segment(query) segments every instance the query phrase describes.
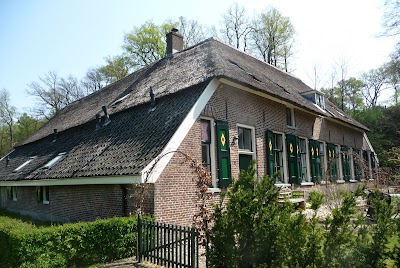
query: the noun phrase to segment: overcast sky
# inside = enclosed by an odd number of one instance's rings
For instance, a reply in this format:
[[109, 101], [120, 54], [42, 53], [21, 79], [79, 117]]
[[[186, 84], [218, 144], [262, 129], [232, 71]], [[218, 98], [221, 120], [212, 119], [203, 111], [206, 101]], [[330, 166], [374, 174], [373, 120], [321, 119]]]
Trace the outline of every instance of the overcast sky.
[[155, 0], [142, 1], [136, 0], [16, 0], [0, 0], [0, 89], [5, 88], [10, 91], [13, 105], [17, 106], [21, 112], [34, 105], [35, 100], [26, 93], [29, 84], [50, 71], [54, 71], [64, 78], [70, 74], [81, 79], [89, 68], [104, 65], [104, 57], [117, 55], [122, 52], [123, 36], [135, 26], [139, 26], [149, 19], [159, 24], [169, 18], [177, 20], [179, 16], [196, 20], [202, 25], [217, 26], [221, 21], [221, 16], [234, 1], [245, 6], [249, 16], [257, 14], [271, 6], [275, 7], [285, 16], [289, 17], [297, 32], [296, 37], [295, 57], [292, 61], [293, 74], [312, 87], [312, 66], [317, 65], [323, 80], [327, 81], [334, 64], [344, 60], [349, 63], [348, 76], [359, 77], [361, 73], [380, 66], [389, 60], [389, 54], [393, 51], [395, 41], [391, 38], [376, 37], [381, 33], [381, 24], [383, 12], [383, 0], [240, 0], [236, 1], [226, 0], [177, 1]]

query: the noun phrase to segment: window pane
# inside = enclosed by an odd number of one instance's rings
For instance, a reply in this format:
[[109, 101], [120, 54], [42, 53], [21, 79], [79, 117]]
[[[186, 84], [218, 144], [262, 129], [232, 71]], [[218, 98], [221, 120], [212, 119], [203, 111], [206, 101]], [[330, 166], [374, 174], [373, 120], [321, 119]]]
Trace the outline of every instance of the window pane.
[[202, 164], [207, 168], [209, 172], [211, 172], [210, 165], [211, 165], [210, 156], [210, 145], [208, 144], [202, 144]]
[[200, 125], [201, 123], [201, 141], [204, 142], [211, 142], [211, 136], [210, 121], [206, 120], [201, 120]]
[[287, 124], [288, 126], [292, 126], [293, 125], [292, 122], [292, 113], [290, 108], [286, 108], [286, 114]]
[[252, 145], [252, 134], [251, 129], [243, 128], [238, 128], [238, 143], [239, 149], [244, 150], [252, 151], [253, 146]]

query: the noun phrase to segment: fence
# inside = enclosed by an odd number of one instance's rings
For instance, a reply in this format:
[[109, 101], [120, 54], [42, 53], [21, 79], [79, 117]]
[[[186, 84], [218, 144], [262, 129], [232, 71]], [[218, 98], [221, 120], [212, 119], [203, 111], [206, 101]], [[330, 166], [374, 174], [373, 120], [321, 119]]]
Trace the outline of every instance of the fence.
[[167, 267], [182, 267], [195, 268], [199, 267], [199, 260], [198, 231], [194, 228], [163, 224], [142, 219], [138, 215], [138, 262], [145, 260], [159, 265], [163, 265]]

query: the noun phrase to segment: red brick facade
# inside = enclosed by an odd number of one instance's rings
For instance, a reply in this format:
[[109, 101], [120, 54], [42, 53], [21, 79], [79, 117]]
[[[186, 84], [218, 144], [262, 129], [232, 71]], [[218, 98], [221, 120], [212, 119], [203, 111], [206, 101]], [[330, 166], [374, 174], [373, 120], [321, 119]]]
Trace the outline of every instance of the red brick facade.
[[[223, 85], [214, 94], [203, 111], [202, 116], [229, 122], [230, 139], [237, 135], [237, 124], [241, 124], [254, 127], [255, 131], [257, 172], [259, 179], [266, 174], [265, 137], [266, 129], [276, 132], [296, 135], [302, 138], [311, 139], [317, 130], [321, 141], [348, 146], [354, 148], [362, 148], [363, 132], [345, 125], [322, 119], [321, 124], [316, 123], [320, 117], [295, 108], [295, 128], [288, 127], [286, 122], [286, 105], [256, 95], [243, 90]], [[155, 184], [154, 201], [154, 214], [159, 221], [170, 223], [176, 223], [190, 226], [192, 222], [192, 216], [196, 213], [195, 202], [195, 193], [196, 189], [193, 181], [196, 177], [182, 155], [176, 152]], [[200, 119], [198, 119], [185, 138], [178, 150], [201, 162], [201, 146]], [[239, 173], [238, 145], [232, 145], [230, 150], [232, 177], [236, 178]], [[217, 201], [220, 195], [215, 192], [214, 197]]]

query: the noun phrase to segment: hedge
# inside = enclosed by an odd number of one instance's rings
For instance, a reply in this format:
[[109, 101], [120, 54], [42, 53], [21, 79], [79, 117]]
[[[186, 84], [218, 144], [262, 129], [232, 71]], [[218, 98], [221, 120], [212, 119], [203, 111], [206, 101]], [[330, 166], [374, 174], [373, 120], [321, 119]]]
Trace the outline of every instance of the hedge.
[[32, 224], [9, 218], [0, 216], [0, 267], [73, 267], [101, 263], [123, 258], [130, 257], [136, 254], [137, 236], [137, 219], [133, 217], [116, 218], [87, 222], [39, 228]]

